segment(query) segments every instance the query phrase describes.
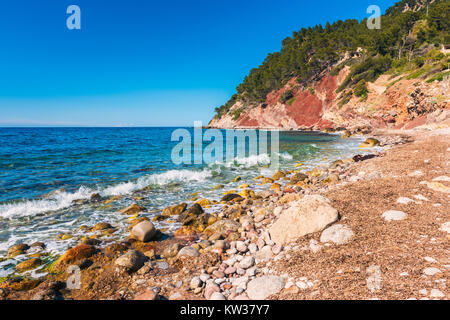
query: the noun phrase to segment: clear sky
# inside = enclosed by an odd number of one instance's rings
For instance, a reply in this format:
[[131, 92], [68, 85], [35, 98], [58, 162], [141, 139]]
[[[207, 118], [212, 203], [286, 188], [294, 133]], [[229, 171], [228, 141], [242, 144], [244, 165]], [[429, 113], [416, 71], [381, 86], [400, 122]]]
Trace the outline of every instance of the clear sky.
[[[191, 126], [196, 119], [207, 123], [214, 114], [214, 108], [226, 102], [251, 68], [259, 66], [269, 52], [279, 51], [283, 39], [301, 28], [350, 18], [361, 19], [369, 16], [366, 12], [368, 5], [377, 4], [383, 12], [397, 1], [393, 0], [225, 0], [38, 0], [3, 1], [0, 11], [0, 126], [129, 126]], [[81, 30], [70, 30], [66, 27], [67, 7], [73, 3], [81, 8]]]

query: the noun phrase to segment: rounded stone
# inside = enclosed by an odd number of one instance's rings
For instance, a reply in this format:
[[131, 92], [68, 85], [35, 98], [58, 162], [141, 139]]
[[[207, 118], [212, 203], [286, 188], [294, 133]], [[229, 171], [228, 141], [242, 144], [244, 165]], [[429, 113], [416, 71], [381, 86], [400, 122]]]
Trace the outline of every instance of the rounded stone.
[[389, 222], [392, 221], [400, 221], [406, 219], [407, 216], [405, 212], [394, 210], [390, 210], [383, 213], [382, 216], [385, 220]]
[[334, 244], [340, 245], [344, 244], [350, 241], [350, 240], [354, 235], [354, 234], [351, 228], [347, 226], [339, 224], [330, 227], [324, 230], [321, 235], [320, 240], [322, 243], [329, 242], [336, 243]]

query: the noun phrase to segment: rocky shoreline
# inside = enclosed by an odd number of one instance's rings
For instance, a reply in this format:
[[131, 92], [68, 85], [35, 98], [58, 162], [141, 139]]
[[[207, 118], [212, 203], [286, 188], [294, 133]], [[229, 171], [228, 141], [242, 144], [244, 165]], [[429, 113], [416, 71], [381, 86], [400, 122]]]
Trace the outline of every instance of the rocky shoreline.
[[[126, 299], [149, 300], [163, 299], [176, 300], [185, 299], [232, 300], [293, 299], [448, 298], [447, 282], [449, 277], [448, 244], [449, 220], [448, 205], [449, 179], [448, 175], [449, 151], [448, 132], [443, 135], [432, 135], [429, 131], [388, 133], [375, 131], [362, 147], [383, 146], [383, 151], [340, 160], [304, 173], [299, 162], [298, 169], [287, 172], [279, 171], [270, 177], [254, 177], [268, 189], [257, 193], [243, 183], [238, 189], [222, 193], [222, 209], [212, 214], [205, 213], [203, 209], [217, 203], [207, 199], [198, 199], [191, 207], [184, 203], [165, 208], [155, 219], [176, 220], [182, 225], [173, 235], [159, 231], [147, 217], [138, 215], [146, 209], [135, 203], [120, 213], [128, 217], [130, 237], [123, 241], [102, 246], [98, 237], [87, 237], [45, 268], [48, 274], [40, 278], [8, 277], [0, 282], [0, 299]], [[45, 243], [17, 244], [10, 249], [8, 255], [28, 254], [29, 259], [16, 266], [17, 271], [32, 270], [45, 263]], [[70, 290], [67, 286], [68, 268], [74, 265], [80, 268], [81, 288]], [[109, 223], [99, 223], [84, 229], [110, 235], [116, 231]], [[417, 247], [417, 240], [425, 239], [438, 243], [434, 256], [426, 255], [423, 244]], [[390, 274], [391, 264], [403, 265], [398, 261], [404, 258], [412, 265], [394, 276]], [[433, 235], [406, 232], [417, 227], [425, 228], [429, 224], [436, 229]], [[416, 211], [422, 212], [420, 219], [434, 219], [419, 226], [414, 220]], [[417, 271], [416, 255], [430, 266]], [[115, 199], [102, 199], [93, 194], [91, 201], [109, 203]], [[394, 240], [399, 233], [407, 239]], [[415, 195], [397, 194], [408, 190]]]

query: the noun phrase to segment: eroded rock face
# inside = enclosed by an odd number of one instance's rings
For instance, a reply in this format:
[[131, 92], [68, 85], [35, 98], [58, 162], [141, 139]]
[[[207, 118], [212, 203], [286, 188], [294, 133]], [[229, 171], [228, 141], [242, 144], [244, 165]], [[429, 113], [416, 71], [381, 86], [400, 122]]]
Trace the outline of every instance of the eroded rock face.
[[271, 238], [275, 243], [284, 245], [308, 234], [321, 231], [329, 225], [335, 222], [339, 219], [338, 211], [330, 205], [330, 201], [325, 197], [318, 195], [308, 195], [300, 200], [294, 201], [290, 203], [290, 207], [282, 212], [279, 218], [272, 226], [269, 230]]

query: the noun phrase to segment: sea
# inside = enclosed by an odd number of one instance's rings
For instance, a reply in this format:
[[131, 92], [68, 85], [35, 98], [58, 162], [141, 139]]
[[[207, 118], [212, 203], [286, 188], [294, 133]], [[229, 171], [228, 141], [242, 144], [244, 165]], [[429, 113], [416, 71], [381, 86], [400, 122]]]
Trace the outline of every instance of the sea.
[[[219, 200], [223, 192], [236, 189], [238, 185], [246, 183], [256, 190], [263, 189], [253, 178], [259, 175], [270, 176], [277, 169], [272, 167], [269, 152], [236, 156], [227, 160], [210, 163], [174, 163], [172, 153], [181, 140], [172, 141], [173, 132], [179, 128], [138, 127], [134, 128], [0, 128], [0, 277], [4, 277], [14, 272], [15, 265], [28, 257], [24, 255], [6, 259], [8, 248], [17, 243], [45, 242], [49, 257], [57, 256], [78, 242], [80, 237], [87, 236], [79, 227], [83, 225], [91, 226], [99, 222], [108, 222], [119, 230], [104, 242], [127, 238], [129, 234], [126, 229], [129, 224], [128, 216], [121, 214], [120, 210], [136, 202], [147, 209], [141, 214], [152, 218], [160, 213], [165, 207], [183, 202], [193, 204], [193, 197]], [[363, 137], [341, 139], [339, 134], [289, 131], [278, 132], [279, 144], [277, 155], [280, 169], [300, 169], [305, 171], [322, 164], [364, 153], [359, 147]], [[96, 192], [104, 199], [120, 196], [110, 204], [86, 202]], [[177, 223], [156, 222], [157, 227], [169, 233], [178, 227]], [[62, 234], [68, 234], [74, 237], [63, 241], [57, 237]], [[194, 128], [182, 128], [189, 133], [194, 141]], [[224, 185], [223, 190], [213, 190], [216, 185]], [[145, 188], [145, 192], [139, 194], [142, 198], [136, 198], [136, 193]], [[35, 277], [45, 270], [32, 271]], [[242, 177], [240, 182], [231, 182], [238, 176]], [[206, 211], [218, 210], [218, 206], [213, 206]], [[220, 130], [225, 138], [228, 131]], [[297, 163], [304, 163], [301, 167], [296, 168]], [[202, 148], [206, 148], [208, 143], [204, 142]]]

